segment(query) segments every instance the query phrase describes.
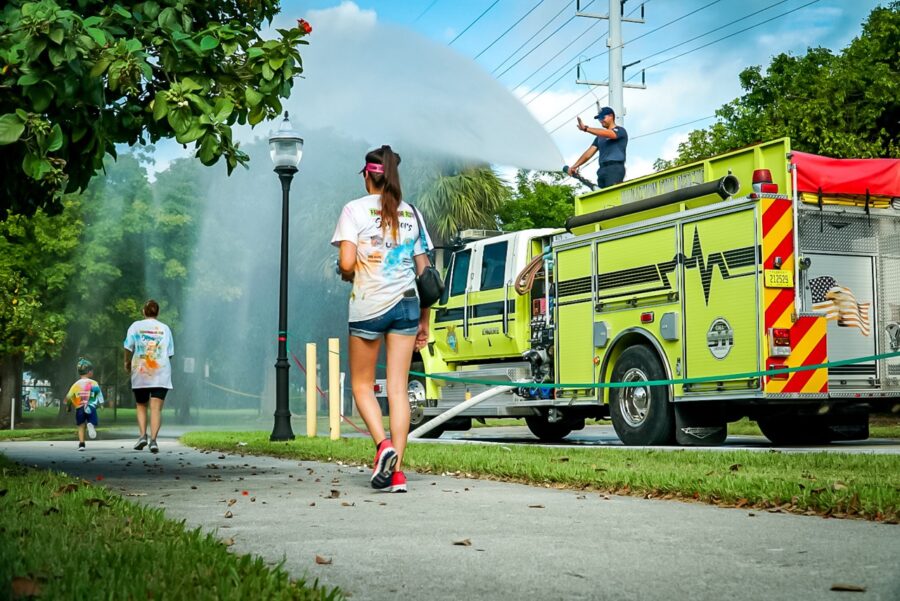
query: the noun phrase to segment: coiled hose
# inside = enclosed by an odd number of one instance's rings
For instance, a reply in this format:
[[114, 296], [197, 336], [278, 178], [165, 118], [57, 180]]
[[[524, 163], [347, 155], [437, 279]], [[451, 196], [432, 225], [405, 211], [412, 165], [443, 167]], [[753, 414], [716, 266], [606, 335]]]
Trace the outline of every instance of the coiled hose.
[[520, 295], [524, 295], [530, 292], [533, 286], [535, 278], [543, 266], [543, 262], [545, 257], [542, 253], [533, 258], [517, 276], [514, 286], [516, 292]]

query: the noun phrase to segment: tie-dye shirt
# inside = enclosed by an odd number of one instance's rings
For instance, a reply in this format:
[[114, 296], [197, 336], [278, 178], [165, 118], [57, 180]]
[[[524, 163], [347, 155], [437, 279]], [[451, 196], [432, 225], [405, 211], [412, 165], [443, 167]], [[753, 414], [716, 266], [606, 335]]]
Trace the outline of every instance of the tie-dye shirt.
[[81, 378], [71, 386], [65, 398], [66, 402], [70, 403], [76, 408], [81, 408], [88, 404], [93, 408], [104, 403], [102, 392], [97, 382], [88, 378]]
[[423, 254], [434, 247], [426, 230], [427, 250], [423, 245], [416, 216], [408, 203], [402, 201], [398, 209], [399, 221], [398, 240], [394, 240], [390, 231], [382, 231], [380, 195], [372, 194], [350, 202], [344, 206], [332, 238], [332, 244], [338, 247], [342, 241], [350, 241], [357, 246], [357, 261], [354, 280], [349, 305], [349, 322], [368, 320], [382, 315], [399, 302], [407, 290], [416, 290], [414, 256]]
[[131, 371], [131, 383], [133, 389], [148, 388], [161, 388], [172, 389], [171, 368], [170, 357], [174, 355], [174, 344], [171, 332], [168, 326], [154, 318], [150, 318], [134, 322], [129, 328], [124, 343], [124, 348], [132, 352]]

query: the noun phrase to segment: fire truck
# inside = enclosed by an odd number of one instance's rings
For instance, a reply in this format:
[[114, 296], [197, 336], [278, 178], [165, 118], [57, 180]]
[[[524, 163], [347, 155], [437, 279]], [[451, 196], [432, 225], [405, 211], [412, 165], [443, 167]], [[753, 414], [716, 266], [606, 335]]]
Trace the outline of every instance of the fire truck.
[[786, 137], [629, 181], [578, 197], [564, 230], [540, 229], [481, 235], [457, 248], [449, 258], [444, 295], [432, 311], [430, 340], [412, 367], [428, 375], [409, 381], [414, 428], [492, 386], [518, 384], [509, 391], [464, 411], [431, 433], [470, 428], [472, 419], [521, 418], [538, 439], [555, 442], [584, 427], [586, 419], [608, 419], [625, 445], [709, 445], [724, 442], [728, 423], [749, 416], [770, 440], [781, 445], [867, 439], [870, 409], [900, 403], [900, 335], [900, 160], [838, 160], [792, 151]]

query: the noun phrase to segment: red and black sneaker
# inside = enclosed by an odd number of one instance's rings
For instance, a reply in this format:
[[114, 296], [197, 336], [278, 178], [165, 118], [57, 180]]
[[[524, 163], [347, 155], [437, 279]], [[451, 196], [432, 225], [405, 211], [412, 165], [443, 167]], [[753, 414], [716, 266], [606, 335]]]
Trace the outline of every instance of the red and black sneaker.
[[393, 493], [407, 493], [407, 481], [405, 475], [402, 471], [396, 471], [392, 474], [389, 491]]
[[390, 486], [392, 477], [398, 458], [396, 451], [391, 443], [390, 439], [385, 439], [379, 445], [377, 449], [373, 466], [373, 473], [370, 479], [372, 487], [378, 489], [384, 489]]

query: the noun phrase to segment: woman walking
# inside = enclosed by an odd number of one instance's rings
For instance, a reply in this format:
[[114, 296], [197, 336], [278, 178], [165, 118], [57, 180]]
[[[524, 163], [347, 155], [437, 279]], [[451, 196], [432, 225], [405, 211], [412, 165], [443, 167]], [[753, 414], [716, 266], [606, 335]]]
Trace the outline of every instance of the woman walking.
[[[331, 242], [340, 249], [338, 268], [343, 279], [353, 284], [349, 305], [349, 359], [353, 395], [358, 409], [376, 445], [376, 452], [371, 483], [374, 488], [406, 493], [407, 485], [401, 466], [409, 431], [410, 409], [407, 392], [409, 367], [414, 349], [422, 348], [428, 340], [429, 308], [420, 308], [415, 277], [429, 265], [426, 253], [433, 247], [426, 231], [421, 231], [415, 208], [403, 201], [398, 170], [400, 158], [388, 145], [367, 153], [362, 171], [367, 195], [345, 204]], [[382, 338], [385, 342], [387, 359], [387, 385], [391, 439], [385, 435], [380, 407], [374, 395], [375, 369]]]

